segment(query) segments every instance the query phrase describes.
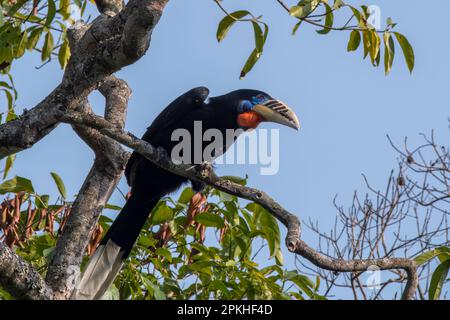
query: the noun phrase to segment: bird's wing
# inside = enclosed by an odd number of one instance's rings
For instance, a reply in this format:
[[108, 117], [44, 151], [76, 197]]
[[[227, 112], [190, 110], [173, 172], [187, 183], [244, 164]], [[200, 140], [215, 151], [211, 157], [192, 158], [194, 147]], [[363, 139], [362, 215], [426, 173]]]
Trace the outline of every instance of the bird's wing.
[[[195, 108], [199, 108], [203, 106], [209, 94], [209, 89], [205, 87], [197, 87], [188, 91], [173, 101], [159, 114], [148, 128], [142, 139], [148, 142], [152, 143], [152, 137], [156, 136], [160, 132], [165, 132], [165, 130], [194, 110]], [[128, 162], [125, 170], [125, 174], [128, 183], [131, 187], [133, 184], [133, 175], [138, 163], [144, 159], [139, 154], [134, 151]]]
[[169, 127], [180, 119], [182, 119], [196, 108], [203, 106], [205, 101], [209, 94], [209, 89], [205, 87], [197, 87], [188, 91], [176, 99], [171, 103], [161, 112], [147, 129], [147, 130], [143, 137], [143, 140], [149, 141], [154, 134], [158, 131], [163, 130]]

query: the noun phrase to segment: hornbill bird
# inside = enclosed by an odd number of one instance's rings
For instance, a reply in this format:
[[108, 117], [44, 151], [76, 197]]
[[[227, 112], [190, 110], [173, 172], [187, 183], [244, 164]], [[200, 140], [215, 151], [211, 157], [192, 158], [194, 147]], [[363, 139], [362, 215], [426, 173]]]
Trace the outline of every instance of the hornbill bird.
[[[237, 90], [221, 96], [208, 98], [209, 90], [204, 87], [197, 87], [183, 94], [167, 106], [155, 119], [142, 138], [156, 148], [163, 148], [169, 156], [172, 150], [179, 141], [173, 139], [172, 134], [176, 129], [185, 129], [193, 135], [199, 122], [201, 123], [201, 136], [209, 129], [217, 129], [225, 137], [229, 128], [241, 132], [255, 128], [262, 122], [275, 122], [298, 130], [300, 126], [298, 119], [292, 109], [282, 102], [261, 91], [245, 89]], [[129, 255], [139, 234], [152, 210], [162, 197], [178, 189], [182, 184], [187, 183], [188, 179], [166, 171], [148, 160], [135, 151], [131, 156], [126, 166], [125, 173], [128, 183], [131, 187], [131, 195], [90, 259], [82, 276], [72, 294], [70, 299], [100, 299], [115, 279], [122, 265]], [[223, 144], [214, 154], [211, 160], [223, 154], [237, 138], [238, 133], [234, 137], [232, 142], [227, 144], [223, 138]], [[191, 181], [194, 191], [200, 192], [205, 185], [196, 181]], [[207, 145], [202, 140], [200, 151], [192, 146], [192, 155], [196, 152], [202, 152]]]

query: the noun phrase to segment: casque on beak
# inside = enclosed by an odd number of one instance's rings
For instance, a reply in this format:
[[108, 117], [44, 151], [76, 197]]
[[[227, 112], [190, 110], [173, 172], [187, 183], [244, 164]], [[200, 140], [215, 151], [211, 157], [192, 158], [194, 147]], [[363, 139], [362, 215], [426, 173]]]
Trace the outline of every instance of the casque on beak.
[[297, 116], [292, 109], [287, 106], [286, 104], [279, 100], [274, 99], [270, 99], [260, 104], [255, 105], [252, 110], [260, 115], [263, 119], [263, 121], [278, 123], [292, 128], [298, 131], [300, 127], [300, 123]]

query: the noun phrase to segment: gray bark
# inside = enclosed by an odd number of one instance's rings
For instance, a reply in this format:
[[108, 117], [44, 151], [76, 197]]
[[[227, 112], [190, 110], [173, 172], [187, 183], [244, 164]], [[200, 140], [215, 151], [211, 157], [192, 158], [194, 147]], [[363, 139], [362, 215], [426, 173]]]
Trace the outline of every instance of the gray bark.
[[10, 249], [4, 243], [0, 242], [0, 286], [7, 289], [9, 293], [18, 299], [31, 299], [33, 300], [52, 299], [52, 291], [37, 271], [32, 266], [17, 255]]

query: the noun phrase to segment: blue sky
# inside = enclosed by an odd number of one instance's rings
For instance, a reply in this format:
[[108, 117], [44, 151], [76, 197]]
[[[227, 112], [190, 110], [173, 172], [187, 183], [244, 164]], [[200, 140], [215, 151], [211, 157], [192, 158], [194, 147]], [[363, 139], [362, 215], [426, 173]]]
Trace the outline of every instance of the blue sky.
[[[434, 128], [438, 140], [443, 143], [449, 139], [448, 76], [450, 72], [447, 14], [450, 10], [450, 1], [439, 1], [439, 10], [434, 10], [432, 24], [423, 20], [423, 2], [402, 0], [390, 1], [348, 1], [353, 4], [375, 4], [381, 7], [382, 21], [391, 16], [398, 24], [398, 30], [406, 35], [414, 47], [416, 55], [416, 68], [410, 76], [398, 47], [392, 73], [386, 78], [382, 69], [374, 69], [368, 61], [363, 61], [361, 51], [350, 54], [346, 52], [348, 32], [332, 32], [326, 36], [319, 35], [309, 26], [302, 26], [295, 37], [290, 34], [295, 21], [290, 17], [272, 0], [248, 1], [223, 1], [228, 10], [249, 9], [256, 14], [262, 14], [271, 27], [263, 56], [252, 72], [243, 80], [239, 80], [239, 71], [253, 47], [253, 32], [249, 24], [235, 25], [221, 44], [217, 43], [215, 36], [217, 25], [223, 15], [212, 1], [171, 1], [153, 35], [150, 50], [141, 60], [119, 72], [119, 76], [128, 82], [133, 91], [128, 110], [127, 129], [139, 137], [164, 106], [184, 91], [199, 85], [207, 86], [213, 96], [240, 88], [260, 89], [282, 100], [295, 109], [303, 126], [299, 132], [286, 128], [280, 128], [280, 170], [276, 176], [260, 176], [258, 166], [233, 165], [219, 166], [219, 174], [250, 175], [249, 184], [266, 191], [302, 220], [317, 219], [324, 230], [330, 228], [336, 213], [331, 200], [339, 194], [338, 202], [345, 206], [350, 204], [354, 190], [366, 191], [361, 173], [365, 173], [373, 185], [382, 188], [391, 169], [396, 167], [396, 155], [386, 139], [386, 133], [399, 143], [408, 135], [412, 144], [420, 142], [419, 133], [428, 133]], [[58, 194], [49, 173], [54, 170], [64, 179], [69, 195], [76, 195], [92, 163], [93, 154], [67, 125], [62, 125], [37, 145], [19, 155], [12, 173], [30, 178], [38, 192]], [[40, 63], [38, 54], [28, 54], [14, 66], [13, 76], [20, 93], [18, 108], [31, 108], [44, 98], [61, 80], [62, 74], [56, 61], [39, 70], [35, 69]], [[92, 94], [91, 101], [96, 111], [103, 112], [103, 102], [99, 94]], [[317, 243], [314, 235], [305, 229], [304, 239], [312, 245]], [[120, 194], [116, 192], [110, 202], [116, 204], [123, 204]], [[286, 251], [285, 258], [288, 267], [293, 267], [292, 259]], [[123, 180], [120, 185], [122, 190], [128, 190]], [[264, 123], [264, 128], [275, 127]]]

